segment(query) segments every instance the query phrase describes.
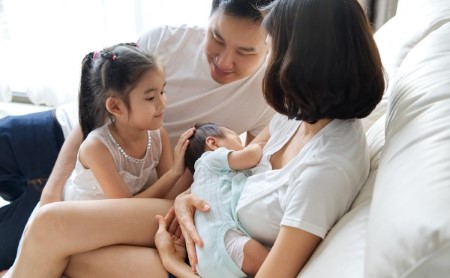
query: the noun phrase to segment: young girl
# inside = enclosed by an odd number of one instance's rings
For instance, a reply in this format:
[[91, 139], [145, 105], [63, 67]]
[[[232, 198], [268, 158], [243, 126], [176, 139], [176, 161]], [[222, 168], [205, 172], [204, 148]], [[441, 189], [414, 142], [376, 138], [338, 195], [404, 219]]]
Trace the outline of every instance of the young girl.
[[[92, 52], [86, 55], [82, 62], [82, 67], [79, 96], [79, 120], [84, 139], [79, 149], [75, 168], [65, 185], [63, 198], [65, 201], [136, 197], [163, 198], [185, 171], [184, 154], [188, 143], [187, 138], [192, 135], [192, 128], [182, 135], [175, 148], [175, 162], [172, 167], [173, 157], [168, 135], [162, 127], [166, 99], [164, 93], [165, 79], [164, 70], [155, 57], [135, 44], [119, 44], [105, 49], [99, 52]], [[31, 223], [41, 204], [38, 203], [29, 220]], [[19, 242], [19, 254], [22, 244]], [[10, 271], [5, 276], [9, 277]]]
[[[182, 156], [186, 146], [186, 140], [181, 139], [175, 150], [181, 154], [181, 158], [177, 157], [177, 164], [168, 172], [172, 164], [172, 152], [167, 134], [162, 127], [164, 111], [166, 106], [166, 98], [164, 94], [165, 79], [164, 70], [154, 56], [132, 44], [119, 44], [97, 52], [91, 52], [83, 59], [79, 98], [79, 118], [84, 140], [80, 147], [75, 168], [64, 189], [64, 200], [81, 200], [130, 197], [134, 196], [162, 198], [184, 172]], [[155, 170], [160, 179], [156, 182]]]
[[190, 137], [185, 157], [185, 163], [187, 167], [194, 175], [194, 181], [191, 187], [193, 193], [209, 203], [211, 207], [210, 213], [204, 213], [196, 210], [195, 217], [196, 226], [205, 243], [202, 248], [197, 247], [198, 264], [197, 270], [201, 277], [241, 277], [254, 276], [269, 252], [263, 245], [250, 238], [238, 221], [236, 213], [236, 206], [246, 179], [251, 173], [250, 168], [256, 167], [262, 156], [262, 144], [251, 144], [244, 148], [240, 138], [234, 131], [213, 123], [195, 125], [195, 133]]

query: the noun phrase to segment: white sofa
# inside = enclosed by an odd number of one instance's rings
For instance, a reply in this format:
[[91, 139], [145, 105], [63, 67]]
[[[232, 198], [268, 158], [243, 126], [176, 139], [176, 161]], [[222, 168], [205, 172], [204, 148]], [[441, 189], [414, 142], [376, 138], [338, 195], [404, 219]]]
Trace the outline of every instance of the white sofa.
[[298, 276], [302, 278], [341, 277], [349, 278], [356, 277], [450, 277], [450, 0], [399, 0], [396, 16], [378, 30], [375, 36], [389, 81], [384, 99], [371, 116], [364, 120], [366, 127], [370, 126], [367, 136], [371, 152], [371, 171], [369, 177], [348, 213], [336, 223]]

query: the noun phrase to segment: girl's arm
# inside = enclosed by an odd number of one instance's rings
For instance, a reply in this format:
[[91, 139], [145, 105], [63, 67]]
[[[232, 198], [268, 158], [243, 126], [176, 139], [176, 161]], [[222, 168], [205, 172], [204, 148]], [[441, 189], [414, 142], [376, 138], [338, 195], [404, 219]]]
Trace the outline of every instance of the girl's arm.
[[282, 226], [272, 249], [270, 250], [269, 254], [255, 277], [257, 278], [266, 277], [296, 277], [320, 242], [321, 238], [303, 230], [291, 227]]
[[91, 170], [104, 192], [107, 198], [127, 198], [132, 197], [132, 195], [126, 184], [118, 172], [117, 167], [111, 154], [107, 147], [100, 141], [94, 138], [87, 138], [80, 147], [80, 151], [79, 158], [84, 167]]
[[164, 128], [160, 128], [160, 134], [162, 146], [162, 150], [160, 159], [158, 165], [156, 166], [156, 170], [158, 177], [162, 177], [172, 166], [173, 162], [173, 153], [168, 134], [166, 129]]
[[[172, 166], [154, 183], [150, 187], [144, 191], [134, 196], [140, 198], [164, 198], [165, 196], [176, 183], [185, 172], [184, 157], [185, 152], [188, 144], [189, 143], [188, 139], [192, 134], [195, 128], [191, 128], [182, 134], [176, 146], [174, 151], [175, 153], [173, 163], [167, 160], [172, 159], [172, 154], [170, 150], [170, 142], [166, 131], [161, 132], [161, 138], [163, 145], [163, 153], [164, 149], [169, 150], [171, 154], [163, 154], [161, 158], [160, 162], [157, 167], [157, 172], [162, 162], [161, 168], [165, 168], [169, 165]], [[164, 161], [161, 161], [163, 158], [164, 156]]]

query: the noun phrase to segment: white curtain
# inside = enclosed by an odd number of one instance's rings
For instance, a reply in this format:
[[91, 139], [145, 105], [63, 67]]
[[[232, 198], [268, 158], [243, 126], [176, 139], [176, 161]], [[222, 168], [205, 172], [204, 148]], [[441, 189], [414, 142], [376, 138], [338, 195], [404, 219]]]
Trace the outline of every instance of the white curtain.
[[205, 25], [209, 15], [211, 0], [197, 0], [193, 1], [179, 0], [0, 0], [0, 101], [11, 101], [11, 91], [25, 93], [33, 103], [54, 106], [71, 101], [76, 100], [82, 59], [88, 52], [121, 42], [135, 42], [140, 34], [151, 27], [160, 24], [194, 24]]

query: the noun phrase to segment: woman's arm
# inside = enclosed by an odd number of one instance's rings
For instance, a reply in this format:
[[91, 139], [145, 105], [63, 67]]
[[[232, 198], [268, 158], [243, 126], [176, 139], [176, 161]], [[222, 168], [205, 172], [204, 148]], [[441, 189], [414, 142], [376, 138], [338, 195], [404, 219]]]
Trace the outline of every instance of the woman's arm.
[[282, 226], [274, 244], [263, 264], [255, 277], [296, 277], [316, 248], [320, 242], [321, 238], [303, 230], [290, 227]]
[[43, 190], [40, 201], [42, 205], [48, 203], [60, 201], [62, 200], [62, 192], [65, 184], [67, 180], [75, 166], [76, 159], [78, 151], [82, 141], [82, 134], [80, 126], [76, 125], [65, 141], [60, 151], [54, 167], [48, 180]]

